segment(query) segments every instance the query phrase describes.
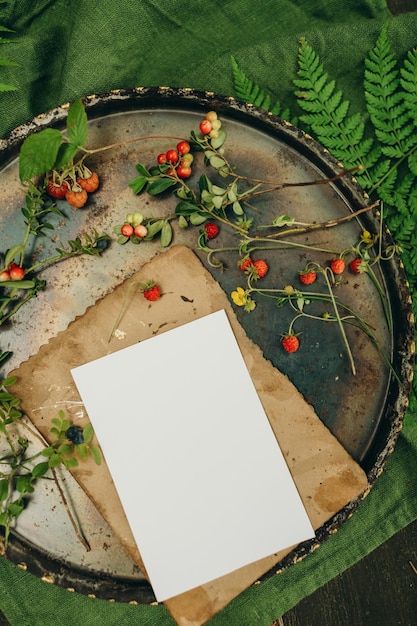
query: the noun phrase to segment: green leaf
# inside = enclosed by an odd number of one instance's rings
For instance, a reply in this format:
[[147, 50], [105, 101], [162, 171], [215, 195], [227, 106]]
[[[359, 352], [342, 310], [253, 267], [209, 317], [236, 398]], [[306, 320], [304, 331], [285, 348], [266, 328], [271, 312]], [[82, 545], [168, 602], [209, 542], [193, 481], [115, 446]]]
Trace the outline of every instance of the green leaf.
[[24, 252], [25, 248], [23, 244], [19, 244], [14, 246], [8, 250], [7, 251], [5, 256], [4, 265], [6, 267], [15, 260], [16, 257], [22, 255]]
[[54, 164], [54, 168], [58, 170], [62, 168], [71, 162], [72, 162], [78, 150], [78, 146], [76, 144], [64, 142], [60, 145], [55, 163]]
[[194, 213], [190, 215], [189, 219], [191, 224], [195, 226], [201, 225], [209, 219], [209, 217], [207, 214], [199, 213]]
[[244, 213], [240, 203], [237, 201], [235, 202], [234, 202], [232, 206], [234, 214], [239, 215], [243, 215], [243, 213]]
[[86, 443], [90, 443], [94, 435], [94, 429], [91, 423], [88, 423], [83, 430], [83, 434], [84, 442]]
[[160, 242], [162, 247], [168, 247], [170, 244], [172, 240], [173, 234], [172, 228], [169, 222], [165, 220], [161, 230], [161, 235]]
[[88, 447], [85, 443], [81, 443], [83, 444], [80, 444], [75, 447], [76, 453], [78, 455], [80, 459], [84, 461], [88, 456]]
[[149, 179], [147, 187], [147, 192], [151, 195], [157, 195], [162, 193], [176, 184], [176, 181], [168, 177], [160, 177], [162, 178]]
[[28, 181], [33, 177], [44, 174], [53, 168], [62, 139], [61, 133], [55, 129], [48, 128], [26, 138], [21, 147], [19, 159], [19, 175], [22, 182]]
[[184, 201], [178, 203], [176, 207], [175, 212], [177, 216], [189, 216], [193, 214], [194, 213], [199, 211], [199, 207], [194, 204], [190, 202]]
[[32, 484], [32, 475], [30, 474], [24, 474], [26, 475], [21, 475], [17, 477], [16, 482], [16, 489], [19, 493], [23, 494], [28, 493], [33, 493], [34, 489], [33, 485]]
[[102, 461], [102, 458], [100, 450], [97, 446], [89, 446], [89, 451], [96, 465], [101, 465]]
[[71, 143], [72, 143], [79, 147], [83, 146], [87, 140], [88, 136], [88, 128], [87, 117], [85, 109], [81, 99], [77, 99], [72, 105], [69, 110], [66, 123], [68, 136]]
[[148, 232], [145, 238], [147, 240], [152, 240], [161, 230], [163, 228], [164, 220], [157, 220], [153, 221], [147, 222], [146, 227]]
[[74, 447], [70, 444], [63, 443], [65, 444], [61, 444], [57, 449], [57, 453], [62, 456], [63, 455], [67, 455], [72, 453], [73, 448]]
[[7, 510], [11, 516], [16, 517], [17, 517], [21, 514], [24, 509], [24, 505], [16, 501], [16, 502], [9, 503], [7, 507]]
[[51, 455], [49, 459], [49, 467], [52, 468], [58, 467], [61, 464], [62, 460], [61, 456], [59, 454], [55, 454], [55, 453]]
[[5, 477], [4, 479], [0, 479], [0, 502], [2, 502], [7, 499], [9, 492], [9, 482]]
[[65, 458], [63, 462], [66, 469], [70, 470], [78, 466], [79, 464], [77, 460], [73, 457], [67, 457], [69, 458]]
[[49, 468], [49, 464], [46, 460], [46, 462], [42, 462], [37, 464], [32, 470], [32, 475], [34, 479], [40, 478], [42, 477], [48, 472]]
[[211, 139], [210, 143], [213, 148], [217, 150], [219, 148], [223, 145], [225, 141], [227, 136], [223, 128], [219, 129], [219, 133], [218, 137]]
[[147, 178], [151, 177], [151, 175], [144, 165], [140, 163], [137, 163], [136, 166], [135, 166], [140, 175], [145, 177]]
[[135, 195], [139, 194], [145, 186], [148, 181], [148, 178], [144, 176], [138, 176], [140, 177], [136, 177], [130, 181], [128, 186], [130, 187]]

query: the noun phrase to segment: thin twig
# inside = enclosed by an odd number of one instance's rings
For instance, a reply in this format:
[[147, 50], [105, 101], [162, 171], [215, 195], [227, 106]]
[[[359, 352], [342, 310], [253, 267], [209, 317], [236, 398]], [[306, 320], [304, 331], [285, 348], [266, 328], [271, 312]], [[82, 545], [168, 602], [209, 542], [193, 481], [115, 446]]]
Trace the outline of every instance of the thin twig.
[[87, 552], [91, 551], [91, 547], [84, 535], [81, 526], [75, 518], [69, 506], [69, 505], [59, 481], [55, 468], [52, 468], [53, 477], [58, 489], [66, 511], [72, 525], [75, 533], [78, 539], [85, 548]]

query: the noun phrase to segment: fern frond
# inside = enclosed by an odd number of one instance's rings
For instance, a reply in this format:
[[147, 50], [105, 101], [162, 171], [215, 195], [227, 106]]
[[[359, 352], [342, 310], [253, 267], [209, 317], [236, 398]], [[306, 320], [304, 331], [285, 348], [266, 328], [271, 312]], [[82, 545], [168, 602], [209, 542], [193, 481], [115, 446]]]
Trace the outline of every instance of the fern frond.
[[400, 74], [388, 38], [388, 22], [382, 29], [374, 48], [370, 51], [369, 56], [365, 60], [364, 82], [366, 103], [370, 118], [375, 130], [375, 134], [381, 145], [382, 152], [390, 158], [401, 159], [417, 142], [413, 134], [414, 124], [410, 116], [410, 111], [404, 100], [404, 94], [400, 88]]
[[231, 57], [232, 68], [233, 74], [234, 90], [237, 98], [263, 109], [276, 115], [289, 119], [289, 116], [285, 117], [283, 113], [289, 113], [288, 110], [283, 111], [281, 104], [278, 102], [271, 104], [271, 97], [267, 94], [253, 81], [246, 76], [239, 66], [235, 59]]
[[312, 133], [347, 167], [353, 167], [360, 164], [363, 169], [358, 175], [365, 189], [373, 185], [373, 180], [368, 171], [380, 156], [373, 151], [373, 139], [364, 139], [365, 131], [365, 124], [360, 114], [348, 115], [350, 105], [349, 101], [343, 99], [342, 92], [336, 90], [335, 80], [328, 80], [328, 76], [318, 56], [303, 37], [300, 41], [298, 60], [299, 69], [293, 82], [297, 89], [295, 93], [300, 107], [305, 113], [299, 118], [311, 128]]
[[400, 83], [404, 91], [404, 102], [415, 125], [417, 125], [417, 50], [416, 48], [409, 52], [400, 71]]

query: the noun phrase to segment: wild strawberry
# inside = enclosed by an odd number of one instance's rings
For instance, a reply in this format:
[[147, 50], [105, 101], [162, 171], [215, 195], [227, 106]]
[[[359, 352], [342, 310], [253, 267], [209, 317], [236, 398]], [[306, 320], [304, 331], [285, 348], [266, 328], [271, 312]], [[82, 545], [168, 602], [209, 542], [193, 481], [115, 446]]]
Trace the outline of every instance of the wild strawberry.
[[355, 258], [349, 263], [349, 267], [352, 272], [355, 273], [361, 273], [361, 271], [360, 267], [362, 263], [362, 259], [360, 258]]
[[345, 265], [345, 261], [341, 258], [337, 258], [332, 260], [330, 266], [332, 271], [335, 275], [339, 275], [342, 274], [345, 269], [346, 263]]
[[49, 195], [57, 199], [64, 199], [65, 195], [70, 188], [68, 182], [64, 181], [60, 184], [56, 184], [51, 178], [46, 185], [46, 190]]
[[90, 176], [86, 178], [78, 177], [77, 182], [81, 188], [85, 190], [89, 193], [96, 191], [99, 186], [99, 178], [97, 172], [92, 172]]
[[23, 268], [14, 264], [12, 265], [14, 266], [10, 266], [9, 271], [11, 281], [12, 280], [19, 281], [23, 279], [25, 274], [25, 272]]
[[218, 235], [219, 231], [219, 227], [216, 223], [212, 222], [211, 222], [204, 224], [204, 229], [207, 237], [208, 239], [212, 239], [216, 237]]
[[126, 223], [122, 225], [120, 230], [121, 234], [125, 237], [130, 237], [133, 235], [134, 231], [134, 229], [132, 225], [128, 223]]
[[267, 264], [264, 260], [258, 259], [260, 260], [254, 260], [252, 264], [256, 271], [258, 279], [264, 277], [267, 273], [269, 269], [268, 265]]
[[297, 336], [293, 334], [287, 334], [283, 335], [281, 340], [281, 344], [284, 350], [288, 353], [292, 353], [296, 352], [299, 348], [299, 340]]
[[245, 271], [249, 269], [253, 264], [253, 262], [251, 258], [250, 257], [246, 257], [238, 263], [238, 267], [243, 271]]
[[156, 301], [160, 298], [161, 294], [160, 289], [158, 285], [152, 281], [149, 281], [149, 282], [143, 285], [142, 286], [142, 292], [145, 298], [149, 301]]
[[300, 282], [304, 285], [310, 285], [315, 282], [316, 278], [317, 278], [317, 274], [314, 270], [309, 269], [299, 272], [299, 274]]
[[83, 189], [78, 190], [70, 190], [66, 192], [65, 197], [66, 201], [72, 206], [76, 208], [81, 208], [86, 204], [88, 197], [87, 190]]
[[10, 281], [10, 276], [9, 271], [5, 270], [4, 270], [0, 272], [0, 282]]

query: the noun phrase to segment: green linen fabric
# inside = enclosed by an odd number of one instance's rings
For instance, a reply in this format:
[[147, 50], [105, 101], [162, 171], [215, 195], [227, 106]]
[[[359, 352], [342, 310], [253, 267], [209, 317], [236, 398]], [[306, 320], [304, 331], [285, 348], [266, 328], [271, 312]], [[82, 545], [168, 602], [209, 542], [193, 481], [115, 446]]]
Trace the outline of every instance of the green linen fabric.
[[[15, 84], [16, 91], [0, 93], [0, 137], [44, 111], [78, 97], [119, 88], [165, 85], [209, 90], [226, 95], [234, 95], [231, 56], [235, 58], [243, 71], [284, 106], [295, 107], [293, 80], [295, 75], [299, 37], [304, 36], [319, 55], [326, 69], [351, 102], [353, 112], [364, 110], [362, 82], [364, 57], [374, 44], [385, 21], [390, 18], [389, 35], [395, 56], [400, 59], [417, 44], [417, 13], [391, 17], [384, 0], [264, 0], [260, 3], [237, 0], [195, 0], [186, 4], [177, 0], [99, 0], [36, 0], [16, 0], [0, 4], [0, 23], [15, 31], [6, 37], [14, 42], [1, 48], [1, 55], [19, 63], [17, 67], [0, 67], [0, 82]], [[410, 425], [405, 428], [381, 478], [350, 520], [316, 552], [288, 570], [248, 589], [210, 622], [214, 626], [267, 626], [315, 589], [349, 567], [417, 517], [417, 429]], [[175, 624], [163, 606], [136, 606], [93, 599], [50, 585], [19, 569], [4, 559], [0, 559], [0, 609], [12, 626], [116, 625], [169, 626]]]

